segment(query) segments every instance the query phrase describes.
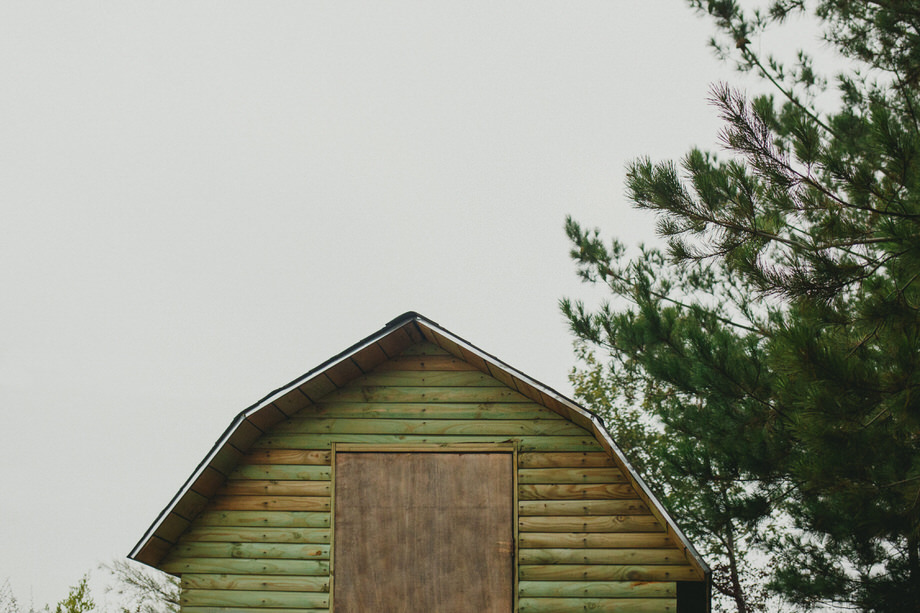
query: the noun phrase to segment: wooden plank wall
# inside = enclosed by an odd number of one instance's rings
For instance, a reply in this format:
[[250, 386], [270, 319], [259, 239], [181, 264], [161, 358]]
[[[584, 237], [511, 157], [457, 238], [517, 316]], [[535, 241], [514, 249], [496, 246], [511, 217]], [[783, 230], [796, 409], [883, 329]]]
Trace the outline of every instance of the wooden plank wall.
[[183, 613], [291, 613], [290, 609], [325, 611], [330, 609], [331, 488], [331, 450], [333, 442], [363, 444], [516, 443], [518, 447], [518, 523], [517, 606], [519, 613], [595, 611], [675, 612], [677, 580], [702, 580], [592, 434], [430, 343], [417, 344], [274, 428], [258, 440], [166, 557], [160, 568], [181, 576]]

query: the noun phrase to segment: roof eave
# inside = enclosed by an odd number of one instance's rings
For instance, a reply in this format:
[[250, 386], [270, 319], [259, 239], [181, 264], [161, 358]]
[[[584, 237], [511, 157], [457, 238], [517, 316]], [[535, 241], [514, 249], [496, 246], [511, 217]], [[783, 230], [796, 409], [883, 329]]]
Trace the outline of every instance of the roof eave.
[[[278, 410], [284, 420], [287, 416], [278, 405], [288, 395], [304, 387], [332, 370], [354, 358], [362, 352], [401, 332], [405, 332], [406, 345], [427, 339], [461, 359], [469, 361], [487, 373], [507, 383], [529, 397], [551, 409], [567, 413], [589, 429], [598, 441], [608, 448], [648, 505], [685, 549], [688, 555], [698, 566], [705, 579], [709, 580], [711, 570], [670, 515], [628, 461], [622, 451], [612, 439], [600, 418], [564, 395], [519, 371], [497, 358], [418, 313], [410, 311], [388, 322], [384, 327], [324, 362], [290, 383], [275, 390], [237, 415], [182, 487], [158, 516], [129, 554], [130, 558], [155, 567], [163, 557], [154, 551], [148, 556], [144, 552], [159, 540], [167, 548], [174, 542], [159, 533], [174, 514], [189, 523], [194, 517], [184, 517], [175, 512], [179, 504], [193, 493], [193, 487], [211, 468], [220, 473], [213, 465], [215, 460], [231, 443], [232, 439], [247, 424], [253, 427], [251, 434], [243, 438], [255, 440], [263, 432], [252, 419], [262, 411], [273, 409]], [[341, 386], [331, 380], [327, 382], [336, 388]], [[386, 359], [393, 356], [383, 348]], [[247, 450], [234, 448], [240, 455]], [[314, 400], [305, 393], [307, 403]]]

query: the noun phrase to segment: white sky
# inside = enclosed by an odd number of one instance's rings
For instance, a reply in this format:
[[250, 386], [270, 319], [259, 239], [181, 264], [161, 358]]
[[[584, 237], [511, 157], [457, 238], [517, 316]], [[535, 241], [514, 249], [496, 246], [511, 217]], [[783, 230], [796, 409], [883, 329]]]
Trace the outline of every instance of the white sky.
[[45, 2], [6, 0], [0, 4], [0, 537], [0, 584], [7, 577], [20, 600], [52, 604], [97, 563], [125, 556], [237, 412], [408, 310], [415, 310], [564, 394], [573, 360], [570, 337], [556, 304], [562, 295], [593, 296], [575, 277], [562, 227], [566, 213], [633, 243], [653, 237], [652, 220], [631, 210], [623, 195], [624, 165], [633, 157], [677, 158], [693, 145], [714, 148], [719, 122], [705, 100], [711, 82], [736, 76], [715, 61], [705, 44], [712, 29], [677, 0], [462, 2]]

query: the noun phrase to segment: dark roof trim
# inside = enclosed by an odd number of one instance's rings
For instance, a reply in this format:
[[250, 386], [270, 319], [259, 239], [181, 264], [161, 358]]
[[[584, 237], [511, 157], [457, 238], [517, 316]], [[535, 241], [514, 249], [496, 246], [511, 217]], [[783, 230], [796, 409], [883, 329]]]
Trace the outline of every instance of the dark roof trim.
[[210, 464], [213, 459], [248, 416], [269, 404], [281, 396], [349, 357], [358, 351], [411, 322], [420, 319], [429, 321], [417, 313], [410, 311], [390, 321], [381, 329], [356, 343], [289, 383], [271, 392], [261, 399], [238, 414], [218, 439], [187, 480], [162, 511], [128, 555], [130, 559], [135, 559], [143, 547], [157, 531], [182, 498], [190, 491], [192, 486]]
[[603, 419], [552, 388], [530, 377], [458, 336], [438, 326], [423, 316], [418, 315], [419, 320], [438, 330], [438, 332], [486, 360], [491, 362], [535, 389], [589, 419], [596, 429], [595, 434], [605, 441], [616, 455], [618, 459], [632, 476], [642, 492], [656, 508], [685, 548], [700, 565], [708, 581], [711, 575], [711, 570], [684, 533], [627, 459], [622, 451], [611, 437]]
[[446, 338], [466, 350], [500, 369], [539, 393], [554, 400], [589, 421], [593, 427], [595, 436], [606, 443], [632, 477], [642, 493], [660, 515], [689, 554], [699, 564], [708, 582], [711, 570], [660, 502], [629, 463], [622, 451], [612, 439], [604, 425], [603, 420], [564, 395], [517, 370], [466, 340], [448, 331], [431, 320], [416, 312], [409, 311], [390, 321], [382, 328], [317, 366], [288, 384], [278, 388], [238, 414], [183, 485], [134, 547], [128, 557], [136, 560], [142, 550], [154, 537], [181, 500], [191, 491], [192, 487], [247, 418], [303, 384], [405, 326], [415, 323]]

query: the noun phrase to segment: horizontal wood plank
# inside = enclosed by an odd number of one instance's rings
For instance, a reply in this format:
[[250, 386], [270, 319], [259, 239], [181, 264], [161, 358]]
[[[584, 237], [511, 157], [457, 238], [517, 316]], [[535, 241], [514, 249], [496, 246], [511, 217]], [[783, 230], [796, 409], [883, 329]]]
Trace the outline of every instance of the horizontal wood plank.
[[[250, 608], [242, 607], [194, 607], [186, 606], [181, 609], [182, 613], [290, 613], [291, 609], [281, 609], [269, 607]], [[313, 609], [300, 609], [308, 613], [329, 613], [329, 609], [324, 607]]]
[[173, 547], [171, 557], [192, 558], [238, 558], [261, 559], [292, 559], [296, 560], [319, 559], [329, 559], [330, 546], [326, 544], [257, 543], [191, 542], [183, 542]]
[[520, 598], [676, 598], [676, 582], [600, 581], [519, 581], [518, 591]]
[[518, 613], [558, 613], [562, 611], [589, 611], [593, 613], [675, 613], [677, 609], [676, 600], [663, 598], [645, 599], [622, 598], [618, 599], [554, 598], [520, 598], [518, 605]]
[[521, 548], [570, 548], [574, 549], [583, 548], [667, 548], [675, 546], [673, 540], [665, 533], [631, 533], [627, 532], [613, 533], [593, 533], [529, 532], [518, 535]]
[[[585, 430], [565, 420], [529, 420], [525, 419], [507, 420], [388, 419], [310, 418], [295, 418], [277, 425], [272, 432], [277, 435], [292, 434], [390, 434], [411, 435], [526, 436], [541, 435], [564, 436], [590, 436]], [[536, 476], [558, 474], [560, 478], [572, 479], [577, 476], [570, 471], [582, 471], [584, 478], [613, 479], [619, 475], [619, 470], [612, 468], [588, 468], [584, 469], [530, 469]], [[611, 482], [607, 481], [577, 481], [582, 482]], [[558, 480], [549, 482], [567, 482]]]
[[330, 497], [282, 496], [215, 496], [209, 504], [208, 510], [224, 510], [233, 511], [256, 510], [296, 511], [330, 511]]
[[209, 590], [190, 589], [181, 592], [180, 603], [184, 606], [195, 606], [214, 607], [229, 606], [263, 608], [306, 609], [313, 608], [325, 608], [329, 606], [329, 597], [327, 593], [311, 592], [256, 591], [232, 590]]
[[522, 548], [520, 552], [520, 563], [525, 564], [611, 564], [615, 565], [630, 564], [683, 564], [687, 562], [682, 553], [677, 548], [661, 549], [570, 549], [566, 548], [556, 549], [536, 549]]
[[[439, 444], [446, 445], [468, 443], [478, 444], [487, 443], [510, 443], [517, 442], [521, 451], [557, 449], [581, 451], [599, 449], [600, 445], [594, 438], [584, 436], [465, 436], [370, 434], [293, 434], [265, 436], [253, 443], [256, 448], [305, 448], [326, 449], [331, 448], [332, 442], [362, 444]], [[618, 497], [634, 498], [635, 494], [629, 486], [601, 485], [601, 488], [626, 487], [629, 491], [629, 495], [622, 495]], [[590, 487], [578, 485], [573, 487]]]
[[229, 476], [230, 480], [250, 479], [265, 480], [303, 480], [328, 481], [331, 477], [331, 467], [327, 465], [264, 464], [240, 465]]
[[330, 512], [272, 511], [256, 510], [258, 511], [207, 511], [198, 516], [195, 521], [195, 526], [220, 526], [253, 527], [300, 528], [328, 528], [330, 524]]
[[634, 488], [628, 484], [520, 484], [519, 489], [519, 500], [593, 500], [616, 499], [636, 499], [638, 495]]
[[197, 558], [191, 559], [169, 558], [157, 568], [172, 574], [202, 573], [209, 574], [285, 575], [318, 576], [329, 576], [329, 563], [324, 560], [243, 559], [225, 558]]
[[437, 371], [479, 371], [474, 366], [460, 359], [450, 355], [411, 356], [404, 355], [393, 358], [382, 363], [374, 369], [374, 373], [404, 370]]
[[542, 468], [518, 469], [518, 482], [524, 484], [567, 484], [590, 483], [626, 483], [626, 478], [619, 469], [606, 467], [593, 468]]
[[323, 401], [380, 402], [423, 402], [428, 403], [451, 402], [514, 402], [531, 403], [529, 398], [507, 387], [444, 387], [422, 386], [359, 386], [349, 385], [324, 397]]
[[329, 577], [319, 576], [249, 575], [223, 574], [184, 574], [181, 579], [181, 587], [185, 589], [230, 590], [286, 591], [295, 592], [329, 592]]
[[291, 543], [309, 543], [328, 544], [330, 540], [330, 530], [326, 528], [301, 528], [297, 529], [266, 527], [226, 527], [197, 525], [182, 536], [182, 542], [204, 542]]
[[390, 371], [378, 371], [356, 378], [349, 384], [363, 387], [370, 386], [378, 387], [387, 386], [439, 387], [497, 387], [505, 385], [496, 379], [477, 370], [443, 371], [420, 370]]
[[664, 528], [653, 515], [624, 515], [622, 516], [533, 516], [519, 517], [519, 529], [523, 532], [663, 532]]
[[663, 581], [669, 582], [702, 580], [702, 576], [696, 573], [692, 566], [686, 565], [519, 565], [519, 576], [521, 580], [540, 581]]
[[330, 496], [331, 490], [331, 485], [329, 481], [262, 480], [251, 479], [247, 480], [228, 480], [218, 494], [226, 496], [248, 496], [252, 495], [267, 496], [301, 496], [324, 497]]
[[331, 451], [324, 451], [297, 449], [257, 449], [248, 452], [243, 458], [240, 464], [265, 464], [322, 465], [329, 466], [331, 462]]
[[519, 501], [519, 514], [523, 516], [592, 515], [626, 515], [649, 514], [649, 510], [645, 503], [636, 499], [625, 499], [623, 500], [567, 500], [557, 501], [523, 500]]
[[493, 402], [489, 403], [457, 402], [432, 404], [420, 403], [403, 403], [333, 402], [323, 401], [305, 411], [297, 418], [306, 419], [312, 416], [330, 418], [372, 419], [383, 418], [406, 419], [463, 419], [474, 420], [497, 419], [533, 419], [562, 420], [563, 418], [554, 412], [536, 403], [509, 403]]
[[534, 468], [551, 468], [558, 467], [562, 468], [591, 467], [611, 467], [616, 466], [611, 456], [604, 452], [593, 452], [559, 453], [548, 452], [544, 453], [522, 453], [518, 455], [518, 466], [525, 469]]
[[402, 349], [399, 355], [400, 357], [411, 356], [451, 356], [450, 353], [438, 346], [430, 342], [421, 342], [412, 344]]

